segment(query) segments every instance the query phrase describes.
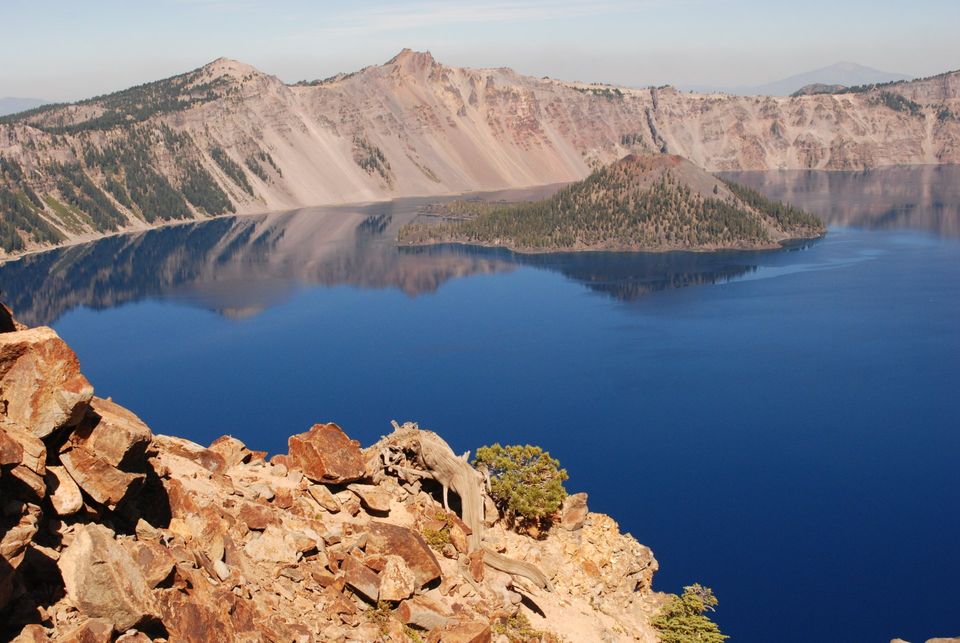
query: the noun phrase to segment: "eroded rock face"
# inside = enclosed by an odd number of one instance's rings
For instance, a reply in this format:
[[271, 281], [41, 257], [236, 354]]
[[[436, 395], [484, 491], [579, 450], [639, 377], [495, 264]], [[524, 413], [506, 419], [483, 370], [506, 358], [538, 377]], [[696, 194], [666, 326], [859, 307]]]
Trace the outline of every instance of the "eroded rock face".
[[76, 513], [83, 508], [83, 498], [79, 487], [62, 466], [49, 466], [46, 471], [45, 479], [49, 498], [56, 513], [61, 516], [68, 516]]
[[408, 528], [383, 522], [372, 522], [367, 526], [366, 547], [366, 553], [376, 555], [396, 555], [402, 558], [415, 577], [417, 585], [421, 587], [441, 577], [441, 568], [435, 556], [420, 534]]
[[159, 611], [155, 599], [140, 568], [126, 550], [115, 541], [113, 533], [106, 527], [94, 523], [79, 527], [72, 542], [62, 554], [58, 563], [63, 579], [67, 594], [81, 612], [92, 618], [104, 618], [114, 625], [115, 630], [124, 631], [144, 621], [159, 618]]
[[93, 388], [79, 370], [79, 362], [75, 354], [51, 328], [40, 327], [34, 329], [12, 332], [0, 333], [0, 411], [12, 421], [28, 429], [39, 438], [46, 437], [59, 427], [75, 425], [81, 418], [93, 394]]
[[84, 448], [76, 447], [61, 453], [61, 460], [65, 469], [81, 489], [96, 501], [110, 508], [115, 508], [133, 488], [137, 488], [143, 483], [144, 475], [125, 472], [111, 466], [108, 462]]
[[114, 467], [130, 470], [142, 465], [145, 450], [152, 437], [152, 432], [136, 415], [110, 400], [93, 397], [90, 406], [90, 410], [70, 437], [70, 444], [86, 449]]
[[588, 514], [587, 497], [587, 493], [576, 493], [568, 496], [564, 501], [561, 511], [561, 526], [565, 529], [572, 531], [582, 528]]
[[307, 432], [292, 436], [288, 439], [289, 457], [290, 464], [312, 480], [318, 482], [339, 484], [359, 480], [364, 476], [364, 463], [358, 442], [349, 439], [339, 426], [332, 423], [315, 425]]

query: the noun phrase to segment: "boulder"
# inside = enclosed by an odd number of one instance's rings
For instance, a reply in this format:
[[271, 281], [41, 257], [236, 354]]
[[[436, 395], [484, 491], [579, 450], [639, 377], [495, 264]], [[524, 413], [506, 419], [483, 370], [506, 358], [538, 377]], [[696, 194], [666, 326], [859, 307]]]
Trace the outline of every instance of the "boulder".
[[54, 509], [59, 516], [66, 516], [74, 514], [83, 509], [83, 498], [79, 487], [62, 466], [50, 466], [46, 468], [45, 479], [47, 492]]
[[332, 513], [338, 513], [341, 509], [341, 503], [327, 487], [323, 485], [316, 484], [308, 487], [307, 492], [321, 507]]
[[215, 600], [209, 596], [195, 597], [176, 589], [160, 591], [159, 603], [163, 614], [163, 622], [170, 635], [169, 640], [187, 643], [207, 643], [212, 640], [229, 641], [237, 640], [235, 629], [232, 622], [229, 600]]
[[185, 459], [203, 468], [212, 473], [223, 473], [227, 467], [225, 458], [217, 451], [205, 448], [194, 442], [178, 437], [163, 435], [156, 435], [153, 440], [164, 453]]
[[569, 496], [564, 500], [561, 511], [561, 526], [565, 529], [572, 531], [577, 530], [582, 528], [588, 514], [587, 497], [587, 493], [578, 493]]
[[93, 394], [93, 388], [79, 370], [79, 362], [75, 354], [50, 327], [40, 327], [32, 329], [0, 334], [0, 407], [2, 414], [42, 439], [63, 426], [73, 426], [81, 419]]
[[141, 541], [123, 540], [121, 544], [129, 553], [143, 575], [148, 587], [154, 588], [168, 578], [174, 567], [175, 561], [167, 548], [157, 542], [151, 541]]
[[389, 512], [392, 498], [390, 492], [376, 485], [369, 485], [353, 483], [346, 487], [359, 498], [363, 506], [369, 510], [380, 513], [385, 513]]
[[438, 631], [435, 630], [427, 640], [431, 642], [435, 640], [444, 643], [490, 643], [491, 639], [491, 629], [488, 623], [476, 621], [460, 621], [447, 624]]
[[224, 458], [226, 468], [230, 468], [239, 464], [247, 462], [252, 458], [252, 452], [238, 439], [228, 435], [224, 435], [213, 441], [210, 445], [209, 450], [219, 454]]
[[420, 595], [402, 602], [396, 612], [399, 618], [406, 624], [426, 630], [431, 630], [445, 626], [451, 620], [452, 612], [446, 605], [426, 595]]
[[159, 618], [159, 610], [141, 569], [126, 550], [114, 538], [114, 534], [106, 527], [95, 524], [79, 526], [71, 543], [63, 552], [58, 562], [68, 597], [81, 613], [89, 617], [106, 619], [119, 631], [124, 631], [142, 622]]
[[71, 445], [84, 447], [114, 467], [130, 471], [141, 471], [145, 451], [152, 438], [152, 432], [135, 414], [110, 400], [93, 397], [90, 408], [78, 427], [70, 436]]
[[97, 502], [113, 509], [117, 506], [130, 490], [139, 487], [145, 479], [145, 475], [124, 472], [112, 466], [106, 461], [81, 447], [76, 447], [61, 453], [61, 461], [65, 469], [82, 490]]
[[267, 506], [253, 502], [245, 502], [240, 505], [240, 508], [237, 514], [237, 519], [249, 529], [254, 530], [261, 531], [265, 529], [270, 525], [280, 524], [280, 520], [276, 513]]
[[250, 540], [244, 547], [245, 553], [253, 559], [259, 561], [283, 563], [296, 563], [300, 558], [294, 538], [282, 528], [272, 525], [268, 525], [261, 535]]
[[316, 482], [337, 484], [355, 481], [364, 477], [365, 473], [363, 457], [358, 441], [350, 440], [337, 424], [315, 424], [308, 432], [291, 436], [288, 440], [289, 455], [287, 459], [292, 467], [298, 469], [307, 477]]
[[0, 416], [0, 467], [12, 467], [22, 464], [37, 474], [42, 476], [45, 470], [46, 448], [43, 442], [32, 433], [26, 430], [4, 417]]
[[25, 489], [29, 489], [30, 493], [23, 498], [38, 502], [45, 496], [46, 490], [46, 484], [43, 477], [39, 475], [27, 466], [21, 465], [17, 465], [10, 470], [10, 476], [20, 481]]
[[341, 568], [347, 585], [371, 602], [376, 603], [380, 597], [380, 578], [369, 568], [362, 562], [352, 555], [347, 555], [342, 562]]
[[391, 601], [398, 601], [406, 599], [413, 595], [417, 588], [415, 576], [402, 557], [394, 555], [388, 555], [384, 566], [379, 575], [380, 581], [380, 600]]
[[91, 618], [84, 621], [61, 637], [57, 637], [57, 643], [110, 643], [113, 639], [114, 628], [111, 622], [105, 619], [99, 618]]
[[441, 568], [433, 552], [419, 534], [411, 529], [383, 522], [372, 522], [366, 527], [367, 537], [365, 550], [368, 555], [396, 555], [401, 557], [414, 575], [418, 587], [428, 584], [441, 576]]

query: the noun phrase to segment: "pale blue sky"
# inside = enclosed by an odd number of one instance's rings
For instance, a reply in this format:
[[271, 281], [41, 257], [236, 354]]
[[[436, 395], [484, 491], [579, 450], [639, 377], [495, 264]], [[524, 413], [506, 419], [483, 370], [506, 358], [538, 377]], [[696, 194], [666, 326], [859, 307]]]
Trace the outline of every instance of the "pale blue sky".
[[34, 96], [54, 100], [81, 98], [180, 73], [222, 56], [239, 59], [287, 81], [319, 78], [385, 61], [404, 47], [431, 51], [440, 62], [473, 67], [510, 66], [526, 74], [634, 85], [661, 84], [732, 86], [758, 84], [845, 60], [915, 77], [960, 68], [960, 0], [867, 1], [815, 0], [788, 3], [771, 0], [603, 0], [594, 3], [562, 0], [384, 2], [380, 1], [318, 2], [291, 0], [0, 0], [0, 96]]

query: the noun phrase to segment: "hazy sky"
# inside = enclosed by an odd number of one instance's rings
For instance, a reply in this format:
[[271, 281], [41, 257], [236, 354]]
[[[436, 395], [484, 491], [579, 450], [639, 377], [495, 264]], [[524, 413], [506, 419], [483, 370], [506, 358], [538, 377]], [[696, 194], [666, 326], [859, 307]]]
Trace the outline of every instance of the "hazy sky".
[[319, 78], [385, 61], [404, 47], [430, 51], [443, 63], [476, 67], [508, 66], [526, 74], [632, 85], [662, 84], [727, 86], [759, 84], [845, 60], [918, 77], [960, 67], [960, 0], [865, 1], [827, 0], [602, 0], [595, 2], [558, 0], [389, 2], [358, 0], [331, 2], [289, 0], [0, 0], [0, 96], [22, 96], [61, 100], [81, 98], [184, 72], [223, 55], [245, 61], [286, 81]]

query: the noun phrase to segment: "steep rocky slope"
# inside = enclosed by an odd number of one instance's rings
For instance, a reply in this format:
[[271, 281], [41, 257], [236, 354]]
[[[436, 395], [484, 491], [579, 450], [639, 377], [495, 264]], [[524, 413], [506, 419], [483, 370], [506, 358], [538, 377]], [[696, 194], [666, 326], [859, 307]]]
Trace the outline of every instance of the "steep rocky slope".
[[[153, 434], [133, 413], [106, 399], [96, 398], [71, 349], [50, 328], [25, 329], [0, 305], [0, 639], [22, 642], [55, 641], [431, 641], [657, 641], [649, 620], [664, 600], [650, 588], [657, 563], [649, 549], [621, 532], [609, 516], [588, 512], [584, 493], [569, 497], [555, 526], [539, 540], [505, 530], [483, 489], [482, 477], [436, 435], [408, 423], [365, 450], [333, 424], [319, 424], [289, 440], [289, 452], [269, 459], [227, 435], [204, 447], [181, 438]], [[461, 498], [459, 513], [443, 508], [441, 486], [449, 486]]]
[[[463, 69], [441, 65], [428, 54], [405, 50], [389, 62], [322, 81], [290, 86], [243, 63], [221, 59], [187, 74], [70, 105], [46, 107], [0, 120], [0, 248], [9, 253], [163, 223], [230, 212], [248, 213], [312, 205], [572, 181], [631, 152], [658, 150], [678, 154], [709, 170], [789, 168], [856, 169], [886, 165], [960, 162], [960, 112], [956, 73], [868, 92], [786, 98], [690, 94], [670, 88], [633, 89], [526, 77], [507, 69]], [[890, 93], [906, 97], [900, 102], [883, 98]]]
[[817, 218], [791, 206], [769, 200], [744, 186], [718, 179], [679, 156], [667, 154], [631, 155], [593, 172], [588, 178], [570, 185], [544, 200], [512, 204], [493, 204], [476, 201], [456, 201], [439, 212], [443, 222], [413, 224], [402, 227], [397, 240], [406, 244], [460, 243], [509, 248], [529, 252], [548, 252], [572, 250], [632, 250], [655, 251], [675, 250], [774, 249], [789, 241], [811, 239], [824, 235], [825, 225]]

